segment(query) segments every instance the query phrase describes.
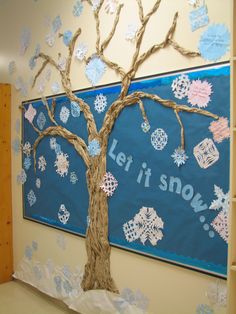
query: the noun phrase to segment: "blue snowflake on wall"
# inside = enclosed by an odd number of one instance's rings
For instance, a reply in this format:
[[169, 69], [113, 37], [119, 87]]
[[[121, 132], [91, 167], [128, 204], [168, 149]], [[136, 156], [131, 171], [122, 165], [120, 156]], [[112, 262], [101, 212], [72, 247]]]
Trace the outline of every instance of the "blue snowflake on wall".
[[35, 194], [33, 190], [30, 190], [30, 191], [27, 195], [28, 202], [30, 206], [30, 207], [34, 205], [35, 204], [37, 199], [36, 198]]
[[89, 81], [93, 86], [97, 84], [105, 72], [106, 70], [106, 66], [104, 62], [96, 55], [94, 55], [86, 66], [85, 72], [86, 76]]
[[95, 139], [91, 141], [90, 140], [88, 147], [88, 152], [90, 156], [94, 157], [99, 155], [101, 151], [100, 143]]
[[54, 33], [58, 32], [62, 25], [61, 19], [59, 15], [53, 20], [52, 24], [52, 28]]
[[81, 14], [83, 10], [83, 5], [81, 0], [78, 0], [73, 7], [73, 14], [75, 17], [79, 17]]
[[30, 166], [31, 168], [32, 161], [31, 163], [31, 158], [30, 157], [26, 157], [24, 160], [24, 166], [25, 170], [29, 170]]
[[70, 46], [69, 45], [73, 36], [73, 33], [69, 30], [67, 31], [65, 31], [63, 35], [63, 41], [66, 46]]

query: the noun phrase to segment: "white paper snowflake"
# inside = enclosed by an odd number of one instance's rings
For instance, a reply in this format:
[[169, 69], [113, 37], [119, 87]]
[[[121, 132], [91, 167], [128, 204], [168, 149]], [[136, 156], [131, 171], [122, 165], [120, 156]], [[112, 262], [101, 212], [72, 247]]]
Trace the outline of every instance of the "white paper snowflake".
[[95, 100], [94, 102], [95, 110], [99, 113], [105, 112], [104, 111], [107, 105], [107, 97], [101, 93], [97, 95]]
[[[121, 291], [121, 296], [128, 304], [133, 305], [134, 305], [142, 311], [141, 313], [146, 313], [148, 308], [149, 301], [147, 297], [139, 290], [135, 291], [135, 292], [130, 289], [130, 288], [126, 288]], [[123, 303], [119, 304], [117, 309], [121, 311], [122, 314], [123, 312], [127, 305]]]
[[160, 229], [164, 229], [164, 223], [160, 217], [157, 214], [154, 208], [150, 207], [142, 207], [139, 212], [139, 213], [135, 215], [134, 219], [131, 220], [123, 225], [123, 230], [127, 241], [132, 242], [138, 239], [144, 244], [148, 239], [153, 246], [157, 244], [157, 242], [163, 238], [163, 234]]
[[20, 46], [20, 54], [22, 57], [25, 53], [31, 42], [31, 30], [26, 28], [25, 28], [21, 31]]
[[75, 51], [75, 55], [76, 59], [79, 59], [77, 60], [82, 61], [85, 57], [88, 51], [88, 49], [87, 45], [83, 44], [85, 43], [80, 43]]
[[211, 225], [220, 236], [226, 243], [228, 243], [229, 231], [228, 216], [228, 212], [224, 210], [221, 210], [220, 212], [212, 222]]
[[47, 34], [45, 38], [45, 42], [47, 43], [49, 47], [53, 47], [55, 43], [56, 36], [55, 33], [52, 32], [52, 33]]
[[68, 108], [64, 106], [61, 108], [60, 115], [60, 120], [65, 124], [66, 124], [69, 118], [70, 114], [70, 112]]
[[75, 101], [71, 101], [70, 105], [71, 107], [71, 113], [72, 117], [76, 118], [80, 117], [81, 111], [80, 105], [76, 102]]
[[70, 213], [66, 208], [64, 204], [61, 204], [60, 208], [58, 212], [58, 218], [62, 224], [65, 224], [63, 225], [67, 224], [68, 221], [70, 217]]
[[118, 185], [118, 182], [113, 175], [109, 172], [107, 172], [104, 176], [102, 182], [100, 186], [102, 190], [106, 193], [107, 196], [112, 196]]
[[159, 128], [158, 127], [151, 135], [151, 143], [156, 150], [163, 150], [165, 146], [166, 146], [168, 141], [168, 137], [166, 133], [163, 129]]
[[40, 178], [37, 178], [35, 184], [38, 189], [40, 189], [41, 185], [41, 181]]
[[106, 0], [105, 3], [105, 9], [106, 13], [110, 14], [114, 14], [116, 12], [118, 4], [118, 1], [116, 0]]
[[75, 172], [71, 172], [70, 175], [70, 181], [72, 184], [76, 184], [78, 180], [77, 174]]
[[100, 4], [100, 0], [91, 0], [92, 6], [92, 8], [95, 12], [97, 10]]
[[60, 89], [60, 84], [58, 82], [54, 82], [51, 86], [51, 89], [54, 94], [55, 94], [59, 93]]
[[179, 168], [180, 166], [185, 164], [188, 158], [188, 157], [185, 152], [185, 150], [184, 150], [180, 147], [178, 147], [171, 156], [174, 160], [174, 162]]
[[67, 59], [66, 57], [60, 56], [58, 62], [58, 66], [61, 71], [65, 71]]
[[27, 194], [27, 199], [30, 206], [31, 207], [35, 204], [37, 200], [35, 194], [33, 190], [29, 190], [31, 191]]
[[61, 152], [60, 154], [57, 154], [57, 157], [55, 162], [54, 165], [57, 168], [56, 171], [61, 177], [63, 177], [68, 174], [69, 162], [67, 159], [68, 159], [68, 155]]
[[208, 289], [206, 294], [211, 304], [211, 305], [219, 307], [226, 307], [227, 305], [227, 284], [221, 280], [217, 280], [217, 281], [209, 285]]
[[99, 155], [101, 151], [101, 147], [99, 141], [95, 139], [91, 140], [93, 141], [89, 141], [88, 150], [89, 155], [93, 157], [97, 156]]
[[56, 143], [57, 145], [56, 139], [57, 138], [54, 137], [50, 138], [50, 148], [53, 150], [57, 149], [56, 148]]
[[197, 145], [194, 148], [193, 152], [196, 159], [198, 163], [201, 168], [206, 169], [211, 166], [216, 162], [218, 161], [219, 157], [219, 152], [216, 147], [214, 143], [211, 139], [205, 138], [207, 139], [205, 139]]
[[149, 131], [151, 127], [148, 121], [144, 121], [143, 123], [142, 121], [141, 127], [143, 132], [145, 133], [149, 132]]
[[138, 29], [138, 25], [136, 24], [129, 24], [126, 31], [125, 35], [125, 39], [129, 41], [133, 41], [135, 40]]
[[216, 185], [214, 185], [214, 190], [215, 196], [218, 198], [215, 200], [213, 200], [209, 208], [209, 209], [218, 210], [224, 210], [228, 212], [229, 211], [230, 201], [229, 196], [229, 192], [225, 193], [224, 193], [222, 189]]
[[46, 118], [44, 113], [42, 112], [40, 112], [37, 118], [37, 124], [40, 130], [44, 130], [43, 129], [46, 123]]
[[27, 141], [23, 146], [22, 150], [24, 154], [28, 157], [30, 157], [32, 149], [30, 142]]
[[20, 184], [24, 184], [25, 183], [27, 179], [27, 175], [24, 169], [23, 168], [18, 176], [17, 174], [17, 183]]
[[190, 85], [191, 84], [188, 76], [184, 74], [183, 74], [177, 78], [173, 80], [171, 87], [172, 87], [172, 91], [173, 91], [176, 98], [181, 99], [187, 96], [189, 91]]
[[47, 166], [46, 160], [44, 156], [40, 156], [38, 160], [38, 169], [42, 172], [46, 170], [46, 164]]
[[188, 2], [190, 5], [195, 6], [199, 5], [200, 0], [188, 0]]

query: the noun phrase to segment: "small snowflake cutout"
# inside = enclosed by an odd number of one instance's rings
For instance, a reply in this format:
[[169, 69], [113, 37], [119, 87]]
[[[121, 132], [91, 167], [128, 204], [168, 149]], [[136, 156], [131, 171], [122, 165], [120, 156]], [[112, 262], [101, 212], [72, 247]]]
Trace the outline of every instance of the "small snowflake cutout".
[[138, 25], [136, 24], [129, 24], [125, 34], [125, 39], [132, 42], [135, 40], [138, 29]]
[[93, 11], [95, 11], [99, 8], [100, 4], [100, 0], [91, 0], [92, 6]]
[[165, 146], [166, 146], [168, 141], [168, 137], [166, 133], [163, 129], [159, 128], [158, 127], [151, 135], [151, 143], [153, 147], [157, 150], [163, 150]]
[[75, 17], [79, 17], [82, 13], [83, 9], [83, 5], [81, 0], [80, 0], [76, 1], [76, 2], [73, 7], [73, 14]]
[[54, 82], [51, 86], [51, 89], [54, 94], [58, 94], [60, 90], [60, 84], [58, 82]]
[[92, 85], [95, 86], [99, 81], [102, 77], [106, 70], [106, 66], [104, 62], [101, 60], [99, 56], [95, 55], [90, 59], [90, 60], [86, 66], [85, 73], [87, 78]]
[[70, 181], [73, 185], [77, 183], [78, 182], [78, 178], [75, 172], [71, 172], [70, 175]]
[[198, 79], [199, 80], [193, 80], [191, 83], [188, 94], [188, 102], [193, 106], [198, 106], [199, 108], [203, 108], [207, 107], [210, 100], [210, 96], [212, 93], [212, 85], [206, 81], [202, 81]]
[[53, 150], [57, 149], [56, 148], [56, 143], [57, 145], [56, 139], [57, 138], [54, 137], [50, 138], [50, 148]]
[[114, 14], [116, 12], [118, 4], [118, 1], [116, 0], [106, 0], [105, 3], [105, 9], [106, 13], [110, 14]]
[[73, 33], [69, 30], [65, 32], [64, 31], [63, 38], [63, 42], [66, 46], [70, 46], [69, 45], [72, 39], [73, 35]]
[[209, 305], [205, 304], [200, 304], [197, 306], [196, 313], [197, 314], [214, 314], [214, 311]]
[[191, 30], [194, 31], [209, 24], [209, 19], [207, 7], [206, 5], [202, 5], [202, 6], [196, 9], [191, 12], [190, 11], [189, 17], [191, 25]]
[[28, 157], [31, 155], [32, 146], [31, 146], [30, 142], [27, 141], [23, 146], [22, 150], [24, 154]]
[[21, 152], [21, 143], [19, 138], [17, 137], [13, 140], [12, 144], [12, 148], [14, 152], [14, 154], [17, 154], [15, 155], [19, 154], [20, 150]]
[[149, 131], [151, 127], [148, 121], [144, 121], [143, 123], [142, 121], [141, 128], [144, 133], [150, 132]]
[[74, 101], [71, 101], [70, 106], [71, 104], [71, 114], [74, 118], [78, 118], [80, 116], [81, 110], [81, 109], [78, 103]]
[[66, 57], [60, 56], [58, 62], [58, 66], [61, 71], [65, 71], [67, 59]]
[[172, 91], [173, 91], [176, 98], [181, 99], [182, 99], [187, 96], [189, 91], [190, 85], [190, 81], [188, 76], [184, 74], [183, 74], [177, 78], [173, 80], [171, 87], [172, 87]]
[[75, 55], [76, 59], [78, 59], [80, 61], [84, 60], [85, 57], [88, 51], [88, 49], [87, 45], [83, 44], [85, 43], [80, 43], [75, 51]]
[[62, 25], [61, 19], [60, 16], [56, 16], [52, 23], [52, 29], [54, 33], [57, 33], [61, 27]]
[[41, 187], [41, 182], [40, 178], [37, 178], [35, 184], [38, 189], [42, 188]]
[[171, 156], [174, 160], [174, 162], [179, 168], [180, 166], [185, 164], [188, 158], [188, 157], [185, 152], [185, 150], [184, 150], [180, 147], [178, 147]]
[[46, 170], [46, 166], [47, 164], [44, 156], [40, 156], [38, 160], [38, 169], [42, 172]]
[[17, 174], [17, 183], [20, 184], [24, 184], [25, 183], [27, 179], [27, 175], [24, 169], [23, 168], [18, 176]]
[[53, 47], [55, 43], [56, 38], [55, 33], [50, 33], [46, 35], [45, 40], [45, 41], [49, 47]]
[[20, 44], [20, 54], [22, 57], [25, 53], [30, 44], [31, 40], [31, 31], [29, 29], [25, 28], [26, 29], [23, 29], [21, 33]]
[[211, 305], [219, 307], [226, 307], [227, 305], [227, 284], [221, 280], [216, 280], [216, 281], [210, 284], [207, 291], [206, 295], [209, 300]]
[[228, 139], [230, 136], [230, 132], [229, 123], [228, 119], [224, 117], [220, 117], [218, 120], [214, 121], [212, 121], [209, 127], [209, 129], [213, 134], [213, 138], [215, 142], [220, 143], [225, 139]]
[[104, 111], [107, 105], [107, 97], [105, 96], [101, 93], [97, 95], [95, 100], [94, 102], [95, 110], [99, 113], [105, 112]]
[[102, 182], [100, 186], [102, 190], [106, 193], [107, 196], [112, 196], [118, 185], [118, 182], [113, 175], [109, 172], [107, 172], [104, 176]]
[[31, 207], [35, 204], [37, 199], [36, 198], [35, 194], [33, 190], [29, 190], [31, 191], [27, 194], [27, 199], [30, 206]]
[[193, 152], [196, 159], [198, 163], [201, 168], [206, 169], [211, 166], [216, 162], [219, 160], [219, 152], [216, 147], [214, 143], [211, 139], [207, 138], [205, 139], [197, 145], [194, 148]]
[[216, 210], [221, 210], [221, 209], [227, 212], [229, 212], [230, 202], [229, 196], [229, 192], [225, 193], [224, 193], [222, 189], [216, 185], [214, 185], [214, 190], [215, 196], [218, 198], [215, 200], [213, 200], [209, 208], [209, 209]]
[[68, 174], [69, 163], [68, 159], [68, 155], [61, 152], [60, 154], [57, 154], [56, 160], [54, 164], [55, 167], [57, 168], [56, 171], [61, 177], [63, 177]]
[[91, 141], [90, 140], [88, 147], [88, 152], [90, 156], [94, 157], [99, 155], [101, 151], [100, 143], [95, 139]]
[[58, 212], [58, 218], [62, 224], [65, 224], [63, 225], [67, 224], [68, 221], [70, 217], [70, 213], [66, 208], [64, 204], [61, 204], [60, 208]]
[[70, 112], [68, 108], [64, 106], [61, 108], [60, 115], [60, 120], [65, 124], [66, 124], [69, 118], [70, 114]]
[[25, 170], [29, 170], [31, 166], [32, 162], [31, 163], [31, 158], [30, 157], [26, 157], [24, 160], [24, 166]]
[[16, 65], [15, 61], [11, 61], [8, 65], [8, 71], [9, 75], [15, 74], [14, 73], [16, 70]]
[[33, 250], [30, 246], [26, 246], [25, 251], [25, 256], [28, 260], [32, 260], [33, 254]]
[[37, 124], [40, 130], [43, 130], [44, 127], [46, 122], [46, 118], [43, 112], [40, 112], [37, 118]]
[[24, 117], [31, 123], [32, 123], [34, 118], [37, 113], [36, 109], [32, 106], [32, 105], [31, 103], [28, 107], [28, 108], [25, 112]]

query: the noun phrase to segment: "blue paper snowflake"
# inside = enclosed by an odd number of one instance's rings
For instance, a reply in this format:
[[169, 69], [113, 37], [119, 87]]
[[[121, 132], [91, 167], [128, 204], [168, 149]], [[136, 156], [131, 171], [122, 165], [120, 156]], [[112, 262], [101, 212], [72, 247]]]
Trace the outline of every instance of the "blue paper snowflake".
[[31, 168], [32, 161], [31, 163], [31, 158], [30, 157], [26, 157], [24, 160], [24, 166], [25, 170], [29, 170], [30, 166]]
[[40, 130], [43, 130], [44, 127], [46, 122], [46, 118], [43, 112], [40, 112], [37, 118], [37, 124]]
[[30, 246], [26, 246], [25, 251], [25, 256], [28, 260], [32, 260], [33, 255], [33, 251], [31, 247]]
[[59, 293], [61, 293], [62, 289], [62, 280], [60, 276], [55, 276], [54, 278], [54, 282], [56, 287], [56, 291]]
[[197, 306], [196, 313], [197, 314], [213, 314], [214, 312], [214, 310], [206, 304], [200, 304]]
[[58, 144], [56, 144], [55, 147], [55, 151], [56, 155], [61, 154], [62, 153], [61, 146]]
[[191, 25], [192, 32], [202, 27], [207, 25], [209, 22], [209, 20], [207, 6], [204, 5], [190, 12], [189, 17]]
[[30, 191], [27, 195], [28, 202], [30, 206], [30, 207], [34, 205], [35, 204], [37, 199], [36, 198], [35, 194], [33, 190], [30, 190]]
[[18, 176], [17, 174], [17, 183], [20, 184], [24, 184], [25, 183], [27, 179], [27, 175], [24, 169], [23, 168]]
[[71, 293], [73, 289], [69, 281], [67, 280], [66, 279], [63, 283], [63, 286], [64, 290], [66, 293], [67, 294]]
[[101, 151], [100, 143], [95, 139], [91, 141], [90, 140], [88, 147], [88, 151], [90, 156], [94, 157], [99, 155]]
[[35, 50], [34, 54], [33, 55], [30, 59], [29, 62], [29, 66], [32, 71], [35, 67], [36, 65], [37, 56], [38, 58], [40, 51], [40, 49], [41, 49], [39, 44], [37, 44]]
[[17, 137], [13, 140], [12, 144], [12, 148], [15, 154], [18, 154], [20, 152], [21, 148], [21, 143], [19, 138]]
[[149, 132], [149, 131], [151, 127], [148, 121], [144, 121], [141, 125], [142, 131], [145, 133]]
[[40, 189], [41, 185], [41, 181], [40, 178], [37, 178], [35, 184], [38, 189]]
[[81, 109], [80, 108], [79, 104], [77, 102], [73, 101], [71, 103], [71, 115], [76, 118], [80, 116]]
[[83, 10], [83, 5], [81, 0], [78, 0], [73, 7], [73, 15], [77, 17], [79, 17], [81, 14]]
[[78, 178], [75, 172], [71, 172], [70, 175], [70, 181], [72, 184], [76, 184], [78, 180]]
[[69, 279], [71, 278], [72, 274], [72, 273], [69, 266], [68, 265], [64, 265], [62, 269], [62, 271], [65, 277]]
[[31, 33], [30, 29], [24, 28], [21, 33], [20, 44], [21, 44], [20, 49], [20, 55], [24, 55], [26, 51], [30, 44], [31, 40]]
[[185, 152], [185, 150], [184, 150], [180, 147], [178, 147], [171, 156], [174, 160], [174, 162], [179, 168], [180, 166], [185, 164], [188, 158], [188, 157]]
[[106, 70], [106, 66], [104, 62], [96, 55], [95, 56], [94, 55], [86, 66], [85, 73], [89, 81], [93, 86], [97, 84], [105, 72]]
[[62, 24], [60, 16], [55, 16], [57, 17], [53, 20], [52, 24], [52, 28], [54, 33], [58, 32], [62, 25]]
[[63, 42], [66, 46], [70, 46], [69, 45], [73, 36], [73, 33], [69, 30], [67, 31], [65, 31], [63, 35]]
[[212, 61], [216, 62], [218, 60], [226, 54], [229, 48], [230, 44], [230, 33], [227, 27], [223, 24], [211, 24], [207, 29], [202, 35], [200, 39], [199, 46], [199, 50], [201, 54], [202, 57], [206, 60]]

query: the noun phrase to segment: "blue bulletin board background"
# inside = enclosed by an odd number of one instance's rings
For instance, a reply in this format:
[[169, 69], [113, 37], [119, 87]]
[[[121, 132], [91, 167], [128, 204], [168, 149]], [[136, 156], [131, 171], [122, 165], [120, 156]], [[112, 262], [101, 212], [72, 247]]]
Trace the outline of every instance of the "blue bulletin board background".
[[[144, 133], [140, 127], [143, 120], [138, 105], [126, 107], [117, 120], [110, 136], [107, 157], [107, 171], [111, 172], [117, 180], [119, 184], [113, 196], [108, 200], [109, 210], [109, 239], [112, 245], [136, 252], [166, 261], [171, 262], [212, 274], [225, 277], [227, 272], [227, 244], [212, 227], [211, 223], [219, 212], [209, 209], [211, 203], [216, 197], [214, 193], [214, 185], [219, 186], [226, 193], [229, 189], [229, 139], [215, 144], [220, 154], [219, 160], [207, 169], [200, 168], [193, 154], [194, 147], [206, 138], [212, 138], [212, 134], [208, 128], [213, 119], [208, 117], [190, 113], [179, 113], [185, 128], [186, 153], [189, 158], [184, 166], [179, 168], [175, 165], [171, 156], [173, 152], [180, 144], [180, 128], [173, 110], [165, 108], [150, 100], [144, 99], [144, 105], [151, 127], [149, 133]], [[50, 137], [46, 137], [40, 144], [37, 150], [37, 158], [44, 156], [47, 163], [46, 170], [42, 172], [38, 170], [34, 173], [33, 165], [26, 171], [27, 179], [23, 187], [24, 218], [32, 220], [73, 233], [84, 236], [86, 232], [87, 222], [88, 194], [85, 175], [86, 169], [84, 163], [73, 148], [66, 140], [56, 137], [57, 143], [61, 146], [61, 150], [68, 155], [69, 165], [69, 174], [63, 178], [56, 173], [54, 165], [56, 157], [55, 151], [50, 149]], [[182, 71], [134, 81], [130, 88], [129, 93], [139, 90], [158, 95], [166, 99], [172, 99], [179, 104], [187, 104], [187, 98], [180, 100], [175, 98], [171, 86], [174, 79], [182, 73], [187, 74], [190, 80], [206, 80], [211, 83], [213, 92], [208, 106], [206, 110], [229, 119], [230, 89], [229, 77], [230, 73], [230, 66], [226, 63], [194, 69]], [[123, 229], [123, 225], [134, 217], [143, 206], [148, 207], [153, 207], [164, 222], [163, 237], [155, 246], [148, 241], [144, 245], [138, 240], [131, 242], [127, 242]], [[94, 109], [94, 102], [96, 95], [102, 93], [107, 97], [108, 107], [117, 97], [120, 91], [120, 84], [109, 85], [93, 89], [74, 92], [89, 104], [95, 117], [98, 130], [102, 124], [104, 113], [98, 114]], [[70, 115], [67, 124], [63, 124], [58, 117], [62, 106], [70, 107], [70, 102], [65, 95], [58, 95], [56, 99], [56, 104], [55, 118], [57, 122], [83, 138], [87, 144], [86, 122], [82, 114], [77, 119]], [[203, 204], [207, 204], [207, 209], [201, 210], [201, 206], [196, 208], [173, 189], [172, 193], [169, 185], [171, 177], [178, 178], [182, 188], [189, 183], [193, 188], [195, 196], [199, 192]], [[151, 133], [158, 128], [163, 128], [168, 136], [168, 142], [164, 150], [156, 151], [151, 144]], [[38, 135], [23, 115], [23, 144], [28, 141], [33, 144]], [[41, 100], [24, 102], [25, 109], [30, 103], [37, 111], [36, 121], [40, 112], [44, 113], [47, 120], [44, 129], [51, 125], [47, 115], [46, 109]], [[119, 152], [123, 152], [127, 157], [132, 156], [133, 161], [128, 172], [124, 166], [119, 166], [115, 159]], [[147, 187], [143, 176], [139, 184], [137, 179], [144, 161], [152, 173]], [[71, 215], [66, 225], [62, 224], [58, 218], [58, 211], [63, 203]], [[32, 189], [37, 199], [34, 205], [30, 206], [27, 196]], [[70, 172], [75, 172], [78, 177], [78, 181], [75, 185], [70, 182]], [[41, 179], [41, 187], [37, 188], [35, 184], [37, 178]], [[51, 105], [53, 97], [49, 97], [47, 102]]]

